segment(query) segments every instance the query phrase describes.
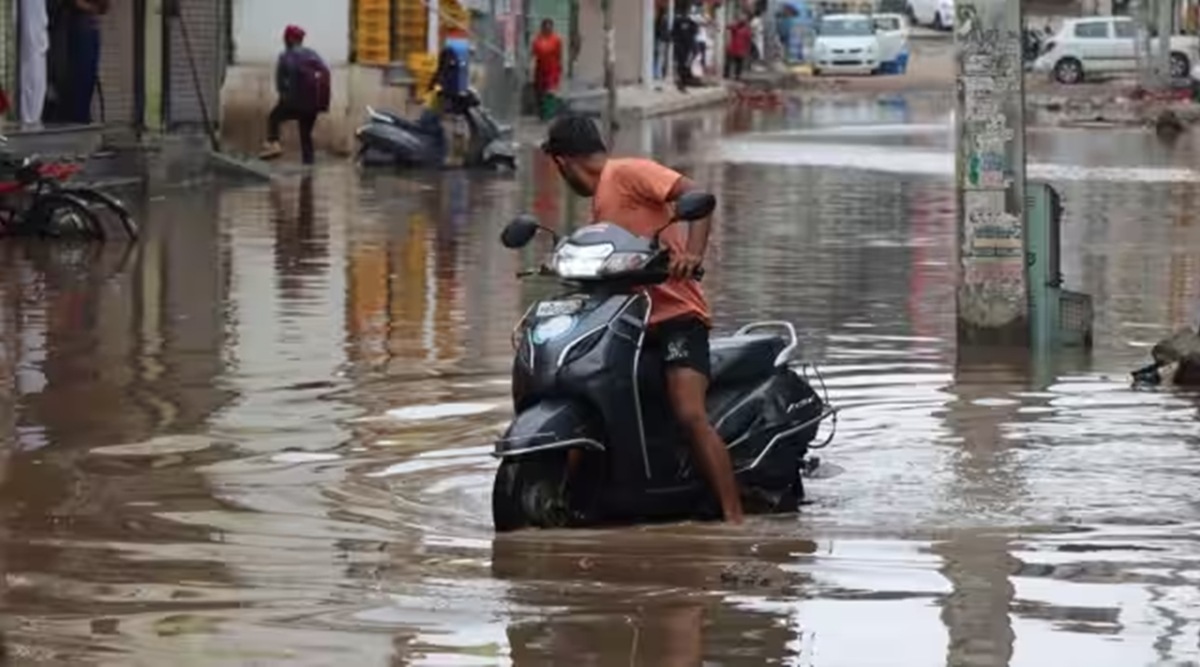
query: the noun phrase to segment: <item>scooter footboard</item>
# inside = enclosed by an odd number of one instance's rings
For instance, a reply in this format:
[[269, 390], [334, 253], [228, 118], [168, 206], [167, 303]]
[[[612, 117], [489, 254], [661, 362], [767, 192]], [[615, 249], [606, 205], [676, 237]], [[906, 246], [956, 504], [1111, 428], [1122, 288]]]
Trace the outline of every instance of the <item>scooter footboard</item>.
[[553, 450], [578, 448], [604, 452], [606, 447], [590, 413], [584, 405], [574, 401], [550, 400], [534, 404], [518, 413], [504, 435], [496, 441], [493, 456], [497, 458], [509, 458]]

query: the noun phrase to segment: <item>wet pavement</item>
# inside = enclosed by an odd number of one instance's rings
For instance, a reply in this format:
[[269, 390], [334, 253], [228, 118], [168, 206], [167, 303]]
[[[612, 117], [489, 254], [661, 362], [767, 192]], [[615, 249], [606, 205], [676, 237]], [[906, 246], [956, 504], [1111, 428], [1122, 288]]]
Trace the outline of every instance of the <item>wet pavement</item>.
[[722, 330], [752, 319], [790, 319], [805, 330], [805, 357], [822, 367], [841, 416], [837, 437], [809, 489], [814, 503], [797, 516], [751, 518], [742, 528], [687, 523], [615, 530], [492, 535], [488, 497], [494, 465], [487, 444], [507, 420], [509, 327], [538, 289], [512, 278], [522, 260], [495, 242], [508, 215], [529, 209], [558, 227], [587, 210], [558, 184], [552, 167], [533, 158], [516, 177], [367, 175], [337, 164], [261, 186], [173, 191], [142, 204], [148, 235], [134, 252], [0, 245], [0, 434], [0, 620], [10, 664], [109, 665], [609, 665], [1090, 665], [1194, 664], [1200, 660], [1196, 480], [1200, 472], [1200, 394], [1130, 391], [1126, 375], [1158, 337], [1196, 312], [1200, 233], [1194, 222], [1197, 147], [1187, 138], [1171, 148], [1132, 130], [1032, 132], [1030, 174], [1060, 186], [1066, 207], [1063, 266], [1068, 286], [1094, 295], [1097, 349], [1038, 361], [956, 353], [953, 341], [953, 216], [946, 98], [798, 104], [776, 111], [735, 110], [661, 120], [623, 133], [624, 149], [659, 155], [719, 193], [721, 204], [706, 282]]

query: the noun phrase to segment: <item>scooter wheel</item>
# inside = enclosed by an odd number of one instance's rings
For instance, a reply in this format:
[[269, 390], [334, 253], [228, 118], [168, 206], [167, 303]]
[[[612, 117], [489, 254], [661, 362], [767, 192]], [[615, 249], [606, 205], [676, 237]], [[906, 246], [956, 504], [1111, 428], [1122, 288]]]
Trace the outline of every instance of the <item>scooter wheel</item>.
[[569, 518], [566, 501], [562, 490], [565, 485], [566, 459], [564, 452], [550, 452], [525, 458], [504, 460], [497, 471], [492, 494], [493, 521], [496, 532], [505, 532], [528, 527], [552, 528], [565, 526]]
[[545, 528], [559, 528], [589, 521], [587, 504], [580, 501], [581, 488], [572, 489], [567, 483], [567, 452], [563, 450], [504, 460], [497, 471], [492, 494], [493, 524], [496, 532], [506, 532], [530, 527]]

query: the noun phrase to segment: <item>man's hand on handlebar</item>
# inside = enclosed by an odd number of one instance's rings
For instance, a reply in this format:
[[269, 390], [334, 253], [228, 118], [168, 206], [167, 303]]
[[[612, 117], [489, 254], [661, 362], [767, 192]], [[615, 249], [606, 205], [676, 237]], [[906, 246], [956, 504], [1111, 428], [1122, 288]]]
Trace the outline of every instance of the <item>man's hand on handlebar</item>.
[[673, 253], [670, 258], [668, 271], [672, 279], [691, 279], [695, 277], [701, 266], [703, 261], [702, 257], [697, 255], [684, 252], [682, 253]]

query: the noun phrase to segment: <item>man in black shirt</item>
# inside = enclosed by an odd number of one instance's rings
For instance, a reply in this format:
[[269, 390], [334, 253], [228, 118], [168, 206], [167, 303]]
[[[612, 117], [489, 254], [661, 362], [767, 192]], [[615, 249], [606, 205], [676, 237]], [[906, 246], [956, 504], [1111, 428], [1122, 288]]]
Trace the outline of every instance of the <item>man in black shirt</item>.
[[699, 30], [699, 26], [690, 16], [689, 2], [679, 2], [676, 7], [676, 15], [673, 27], [673, 45], [677, 85], [681, 92], [686, 92], [687, 86], [697, 84], [691, 72], [691, 65], [695, 50], [695, 46]]

